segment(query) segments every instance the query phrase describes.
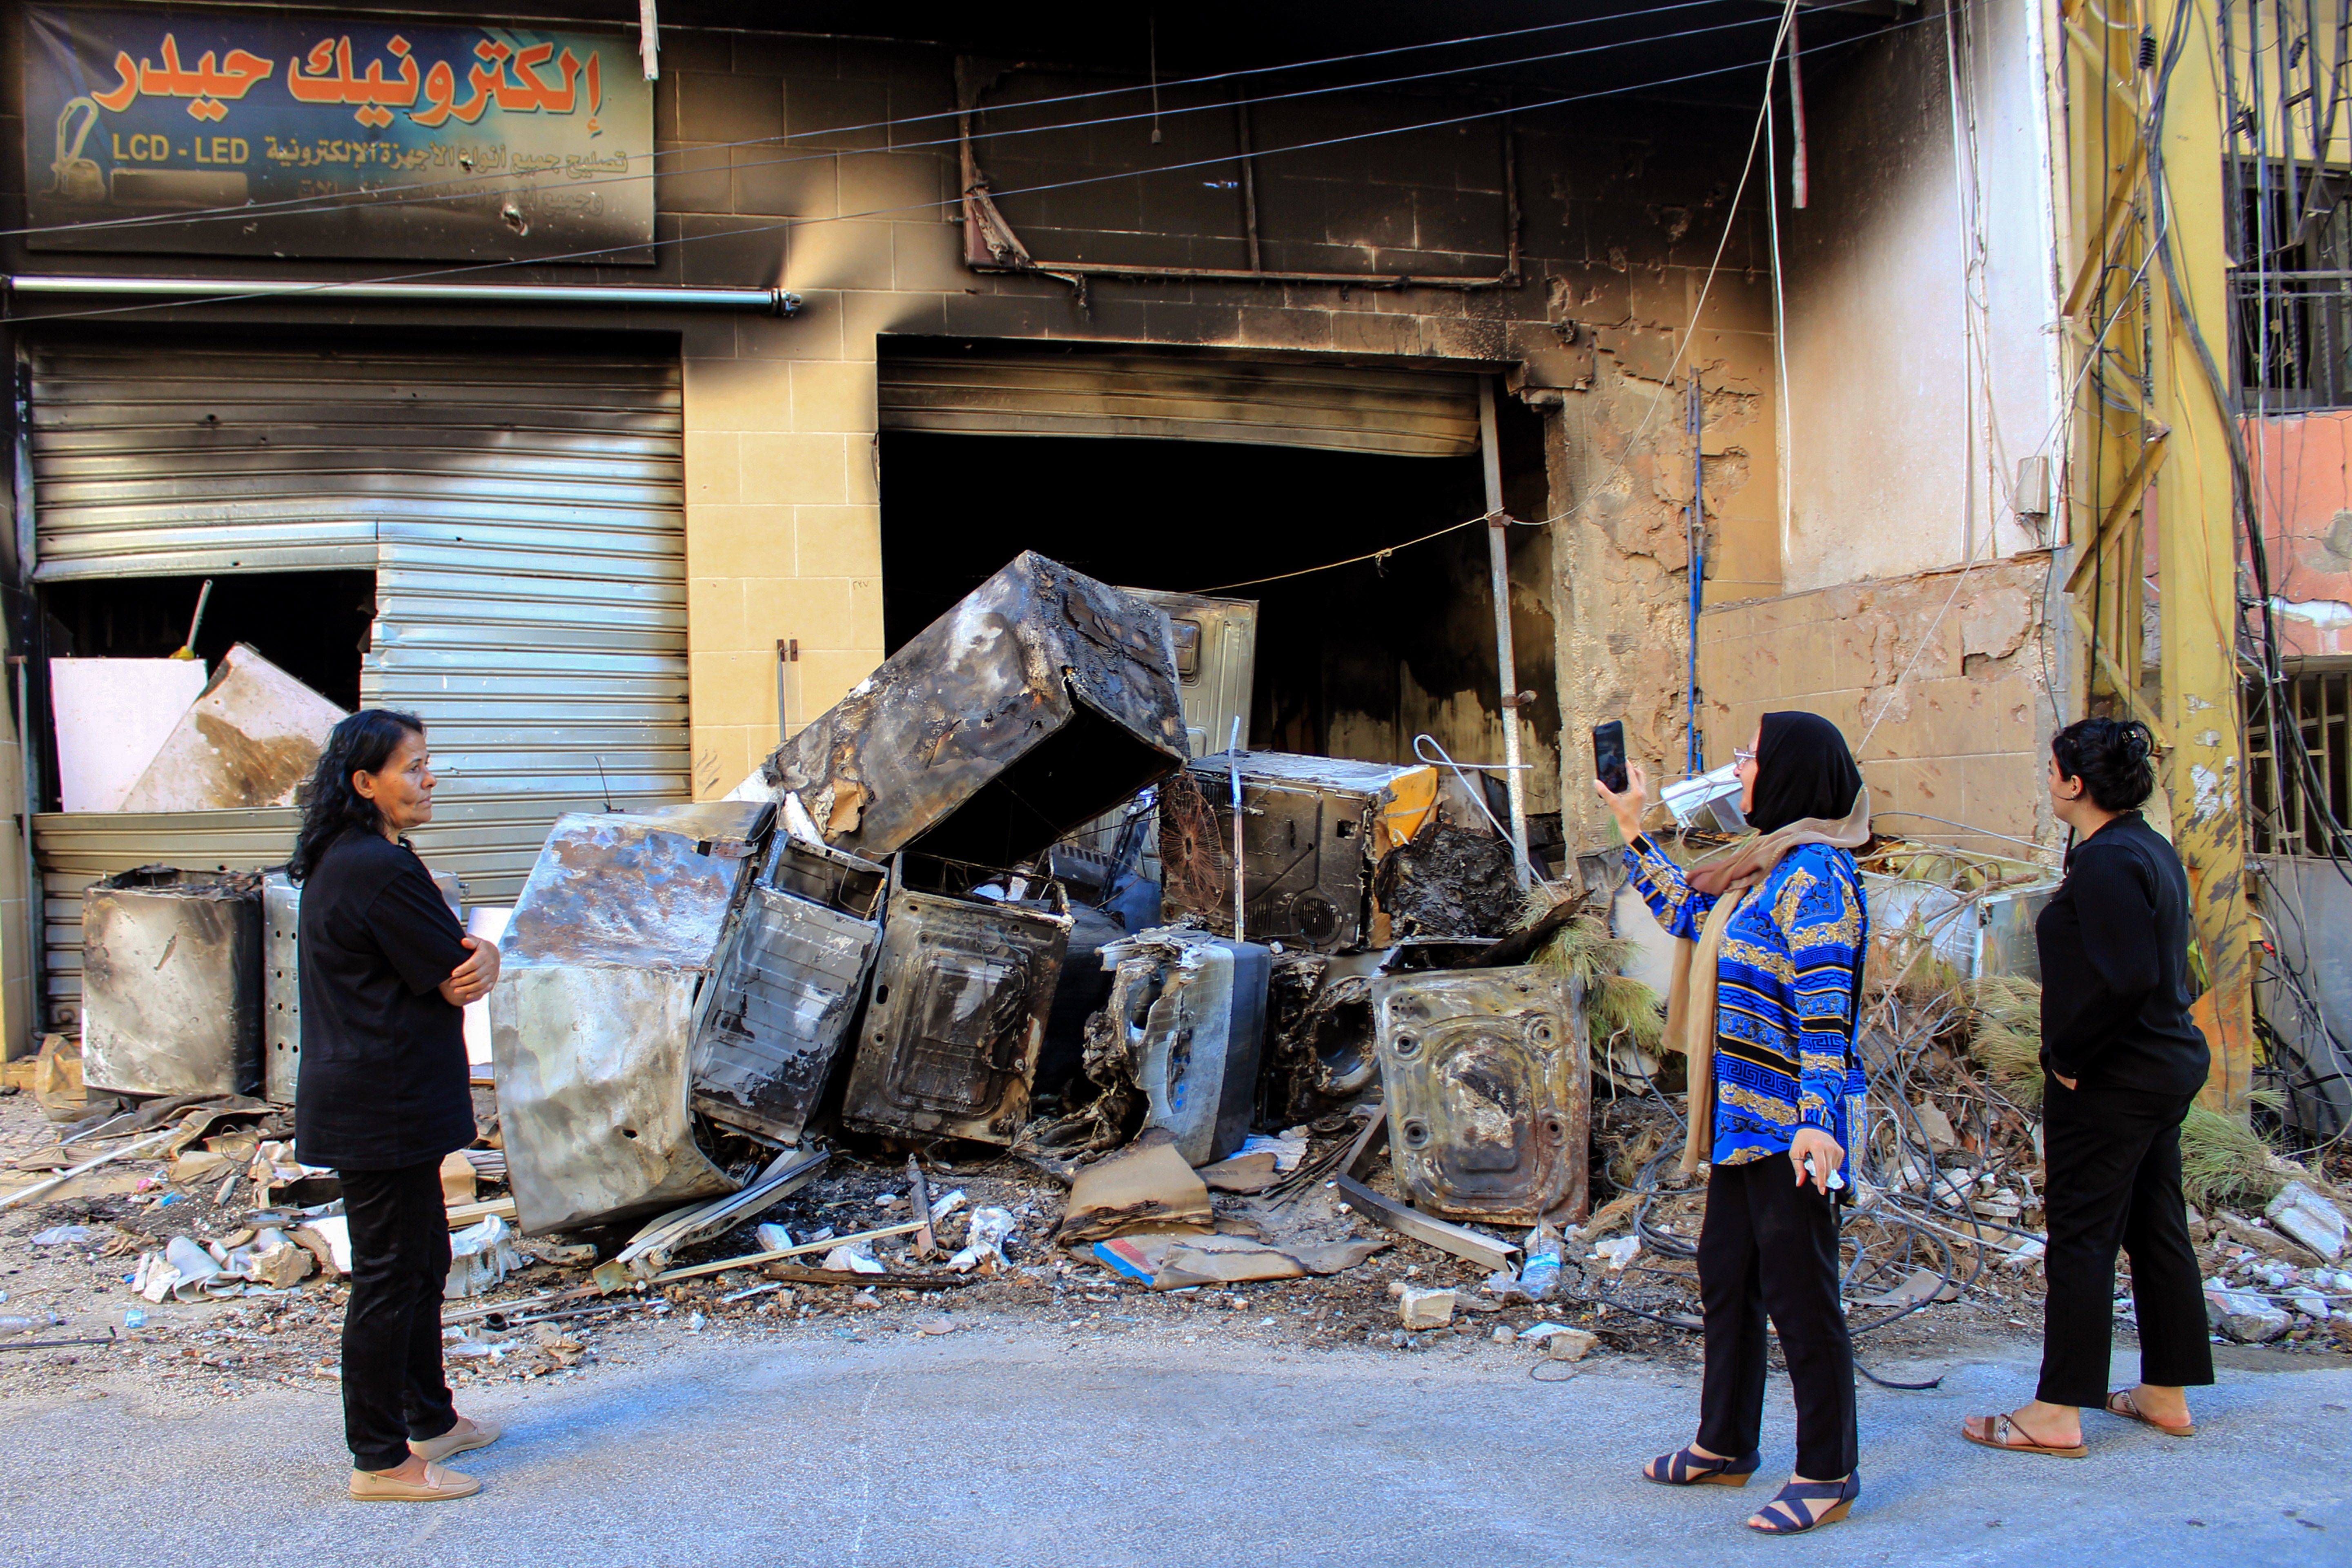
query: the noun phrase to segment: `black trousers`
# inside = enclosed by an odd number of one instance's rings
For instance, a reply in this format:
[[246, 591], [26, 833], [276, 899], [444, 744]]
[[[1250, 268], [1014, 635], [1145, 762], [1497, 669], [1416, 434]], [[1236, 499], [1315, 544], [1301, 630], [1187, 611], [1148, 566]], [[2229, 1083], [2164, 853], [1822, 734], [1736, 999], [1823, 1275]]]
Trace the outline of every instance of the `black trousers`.
[[1858, 1467], [1858, 1438], [1851, 1340], [1839, 1298], [1836, 1219], [1830, 1201], [1810, 1185], [1797, 1187], [1789, 1160], [1775, 1154], [1747, 1163], [1712, 1166], [1697, 1258], [1705, 1326], [1705, 1369], [1697, 1443], [1713, 1453], [1739, 1458], [1759, 1447], [1767, 1370], [1766, 1317], [1777, 1327], [1797, 1406], [1797, 1474], [1816, 1481], [1843, 1478]]
[[2199, 1263], [2186, 1226], [2179, 1129], [2194, 1098], [2100, 1086], [2071, 1090], [2052, 1078], [2047, 1084], [2043, 1127], [2045, 1213], [2048, 1224], [2044, 1352], [2036, 1397], [2056, 1405], [2098, 1407], [2108, 1394], [2116, 1262], [2119, 1247], [2130, 1258], [2144, 1383], [2162, 1386], [2206, 1385], [2214, 1381]]
[[457, 1419], [442, 1363], [441, 1310], [451, 1256], [437, 1161], [389, 1171], [339, 1171], [351, 1237], [352, 1263], [341, 1343], [341, 1386], [348, 1443], [357, 1469], [384, 1471], [408, 1458], [408, 1439], [428, 1440], [449, 1432]]

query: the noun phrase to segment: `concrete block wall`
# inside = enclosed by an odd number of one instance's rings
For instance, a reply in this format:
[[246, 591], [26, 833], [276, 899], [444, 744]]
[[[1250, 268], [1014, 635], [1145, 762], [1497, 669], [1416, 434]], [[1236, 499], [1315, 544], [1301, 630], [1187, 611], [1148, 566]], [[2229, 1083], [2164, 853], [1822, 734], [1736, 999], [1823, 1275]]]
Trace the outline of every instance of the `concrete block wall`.
[[[962, 264], [951, 58], [933, 49], [665, 29], [656, 117], [667, 170], [657, 190], [661, 231], [691, 240], [663, 255], [663, 280], [781, 284], [804, 298], [796, 319], [689, 321], [683, 331], [693, 775], [704, 797], [733, 788], [786, 731], [835, 702], [883, 657], [875, 392], [879, 339], [887, 334], [1213, 346], [1245, 353], [1337, 354], [1493, 366], [1549, 411], [1556, 606], [1579, 614], [1562, 645], [1602, 649], [1629, 703], [1667, 723], [1679, 711], [1680, 666], [1635, 652], [1663, 645], [1684, 600], [1681, 508], [1691, 474], [1677, 357], [1721, 228], [1715, 211], [1743, 142], [1690, 110], [1598, 105], [1588, 115], [1531, 118], [1518, 128], [1524, 280], [1516, 288], [1476, 292], [1214, 281], [1095, 282], [1085, 303], [1055, 279], [974, 273]], [[1265, 267], [1497, 272], [1505, 232], [1499, 131], [1481, 125], [1259, 159]], [[1165, 95], [1160, 146], [1143, 123], [983, 141], [980, 154], [1010, 220], [1040, 258], [1206, 266], [1245, 265], [1234, 164], [1021, 195], [1025, 186], [1230, 153], [1238, 143], [1231, 109], [1173, 117]], [[1770, 340], [1752, 280], [1758, 239], [1744, 218], [1688, 347], [1708, 393], [1708, 505], [1717, 596], [1777, 590], [1771, 513]], [[1397, 121], [1396, 106], [1350, 103], [1270, 108], [1252, 127], [1259, 152]], [[1013, 76], [998, 84], [982, 128], [1019, 126], [1019, 100], [1086, 87], [1066, 75]], [[1563, 714], [1564, 759], [1583, 754], [1581, 713]], [[1564, 540], [1590, 531], [1597, 561], [1577, 568]], [[1587, 669], [1562, 660], [1559, 689], [1590, 687]], [[800, 662], [782, 667], [781, 715], [778, 640], [798, 640]], [[1570, 595], [1566, 580], [1597, 565], [1603, 574]], [[1025, 111], [1060, 123], [1083, 105]], [[1334, 527], [1335, 559], [1354, 537]]]
[[2000, 837], [2048, 843], [2054, 837], [2042, 769], [2053, 727], [2040, 610], [2048, 558], [2032, 555], [1958, 571], [1924, 574], [1712, 607], [1702, 616], [1700, 651], [1710, 766], [1729, 761], [1731, 747], [1746, 745], [1761, 712], [1792, 709], [1812, 710], [1836, 721], [1856, 751], [1883, 831], [1998, 854], [2021, 852]]

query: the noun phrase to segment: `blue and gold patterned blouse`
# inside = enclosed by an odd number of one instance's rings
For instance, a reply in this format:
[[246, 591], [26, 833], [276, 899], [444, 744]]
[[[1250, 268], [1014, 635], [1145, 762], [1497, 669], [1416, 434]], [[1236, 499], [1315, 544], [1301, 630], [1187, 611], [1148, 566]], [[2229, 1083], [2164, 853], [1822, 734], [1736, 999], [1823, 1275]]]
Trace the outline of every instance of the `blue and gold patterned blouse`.
[[[1816, 1126], [1851, 1151], [1866, 1083], [1850, 1048], [1858, 972], [1867, 940], [1867, 913], [1857, 867], [1848, 851], [1813, 843], [1790, 850], [1761, 884], [1751, 889], [1725, 931], [1718, 961], [1713, 1163], [1730, 1165], [1786, 1152], [1800, 1125]], [[1645, 902], [1671, 936], [1696, 942], [1717, 898], [1694, 890], [1678, 867], [1644, 836], [1626, 851], [1626, 868]]]

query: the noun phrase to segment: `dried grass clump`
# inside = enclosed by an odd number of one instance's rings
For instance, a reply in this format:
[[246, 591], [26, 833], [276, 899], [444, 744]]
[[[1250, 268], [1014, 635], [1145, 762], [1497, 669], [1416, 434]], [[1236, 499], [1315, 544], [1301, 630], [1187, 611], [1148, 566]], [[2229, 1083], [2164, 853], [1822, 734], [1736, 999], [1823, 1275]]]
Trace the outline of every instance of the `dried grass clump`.
[[2023, 1105], [2040, 1105], [2044, 1090], [2043, 1072], [2040, 1063], [2041, 1038], [2040, 1016], [2042, 986], [2036, 982], [2009, 975], [1990, 975], [1979, 978], [1968, 988], [1972, 1020], [1969, 1052], [1992, 1079]]
[[[1620, 973], [1633, 954], [1634, 942], [1609, 933], [1606, 904], [1596, 900], [1563, 926], [1533, 960], [1582, 983], [1596, 1066], [1608, 1059], [1612, 1046], [1627, 1044], [1645, 1057], [1654, 1058], [1660, 1050], [1664, 1029], [1663, 1001], [1649, 985]], [[1538, 891], [1531, 896], [1523, 917], [1522, 930], [1551, 913], [1561, 901], [1588, 900], [1582, 889], [1559, 895]]]
[[2216, 1207], [2261, 1206], [2276, 1194], [2290, 1173], [2247, 1120], [2197, 1106], [2191, 1108], [2180, 1129], [2183, 1194], [2189, 1203], [2209, 1213]]

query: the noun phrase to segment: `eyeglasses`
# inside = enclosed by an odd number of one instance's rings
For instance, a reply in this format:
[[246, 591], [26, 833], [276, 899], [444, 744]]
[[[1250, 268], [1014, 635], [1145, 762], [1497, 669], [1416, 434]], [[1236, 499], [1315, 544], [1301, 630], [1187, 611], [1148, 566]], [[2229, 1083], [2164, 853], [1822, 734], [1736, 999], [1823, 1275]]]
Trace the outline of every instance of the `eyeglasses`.
[[1755, 751], [1745, 748], [1735, 747], [1732, 752], [1735, 765], [1742, 765], [1756, 763], [1758, 754]]

